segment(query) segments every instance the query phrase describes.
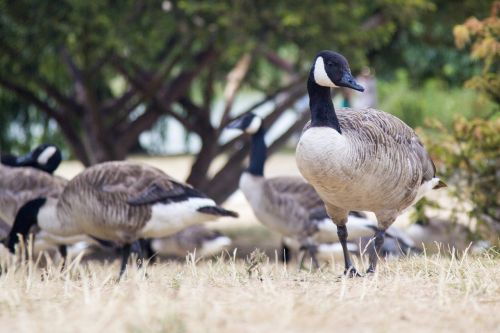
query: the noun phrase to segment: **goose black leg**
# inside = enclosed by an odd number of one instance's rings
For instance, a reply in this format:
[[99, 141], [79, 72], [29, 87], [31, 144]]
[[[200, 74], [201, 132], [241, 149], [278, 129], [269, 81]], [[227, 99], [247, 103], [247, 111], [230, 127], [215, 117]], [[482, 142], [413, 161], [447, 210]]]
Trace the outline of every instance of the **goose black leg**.
[[140, 239], [139, 241], [141, 245], [143, 253], [144, 253], [146, 259], [150, 261], [151, 262], [155, 262], [158, 256], [152, 248], [151, 244], [152, 240], [150, 239]]
[[353, 266], [347, 246], [347, 240], [348, 234], [347, 230], [346, 225], [337, 225], [337, 231], [338, 237], [342, 247], [344, 256], [345, 264], [345, 268], [344, 275], [346, 275], [350, 277], [359, 277], [361, 276], [357, 271], [355, 267]]
[[303, 264], [305, 257], [306, 252], [310, 256], [312, 261], [313, 267], [315, 270], [319, 269], [320, 265], [316, 255], [317, 253], [317, 247], [312, 244], [308, 244], [306, 245], [301, 246], [299, 256], [299, 260], [300, 262], [299, 267], [299, 271], [303, 266]]
[[381, 254], [382, 247], [384, 243], [385, 231], [386, 230], [377, 229], [374, 236], [374, 242], [374, 247], [373, 251], [370, 252], [369, 261], [369, 267], [367, 271], [367, 273], [374, 273], [375, 271], [378, 259]]
[[61, 255], [62, 261], [61, 271], [63, 271], [65, 268], [67, 257], [67, 246], [65, 245], [59, 245], [58, 248], [59, 254]]
[[313, 266], [315, 270], [318, 270], [320, 266], [317, 257], [317, 247], [313, 245], [310, 245], [308, 249], [308, 251], [311, 257]]
[[282, 242], [281, 250], [280, 253], [279, 258], [285, 263], [289, 263], [291, 259], [291, 252], [288, 246]]
[[121, 249], [121, 253], [122, 255], [120, 271], [119, 275], [118, 280], [120, 280], [126, 269], [127, 265], [131, 250], [131, 245], [129, 244], [125, 244]]
[[297, 258], [298, 262], [298, 271], [300, 271], [302, 269], [305, 258], [305, 253], [306, 253], [305, 249], [300, 248], [298, 256]]

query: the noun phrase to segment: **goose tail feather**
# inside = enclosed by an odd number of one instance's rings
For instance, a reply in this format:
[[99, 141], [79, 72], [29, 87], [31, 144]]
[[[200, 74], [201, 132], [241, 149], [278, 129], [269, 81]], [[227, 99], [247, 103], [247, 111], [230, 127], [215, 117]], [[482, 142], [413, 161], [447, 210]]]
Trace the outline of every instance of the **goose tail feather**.
[[218, 216], [227, 216], [236, 218], [240, 215], [237, 213], [233, 211], [227, 210], [219, 206], [205, 206], [197, 209], [200, 212], [206, 214]]

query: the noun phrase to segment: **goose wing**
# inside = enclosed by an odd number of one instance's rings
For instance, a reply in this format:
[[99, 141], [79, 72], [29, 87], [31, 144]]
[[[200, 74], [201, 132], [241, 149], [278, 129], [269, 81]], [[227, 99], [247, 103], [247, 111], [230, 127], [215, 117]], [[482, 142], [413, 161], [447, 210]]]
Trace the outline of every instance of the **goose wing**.
[[266, 180], [266, 186], [268, 190], [273, 192], [277, 196], [284, 196], [290, 200], [292, 204], [299, 205], [305, 209], [308, 210], [323, 206], [322, 200], [312, 186], [300, 177], [277, 177]]
[[290, 177], [277, 177], [266, 181], [264, 187], [264, 195], [267, 199], [265, 204], [269, 205], [268, 209], [271, 209], [281, 217], [283, 221], [286, 221], [286, 231], [296, 234], [312, 234], [315, 230], [315, 226], [309, 219], [310, 210], [315, 209], [324, 205], [316, 192], [310, 185], [300, 178]]
[[364, 142], [374, 142], [378, 145], [391, 146], [404, 151], [414, 156], [419, 163], [422, 173], [422, 183], [434, 178], [436, 170], [433, 162], [427, 152], [423, 144], [413, 129], [398, 118], [385, 112], [374, 109], [356, 109], [345, 108], [338, 110], [337, 114], [341, 128], [345, 132], [349, 132], [349, 135], [358, 136]]
[[14, 168], [2, 166], [0, 169], [0, 191], [7, 190], [16, 193], [26, 191], [31, 192], [37, 196], [57, 197], [62, 191], [67, 183], [67, 180], [61, 177], [51, 175], [30, 167], [18, 167]]
[[173, 181], [164, 181], [160, 183], [156, 182], [151, 184], [140, 193], [130, 196], [127, 202], [131, 205], [136, 205], [153, 204], [157, 202], [174, 202], [183, 201], [190, 197], [204, 197], [200, 192], [189, 186]]
[[203, 194], [190, 186], [179, 182], [175, 180], [160, 170], [151, 166], [127, 162], [107, 162], [93, 167], [84, 174], [81, 180], [85, 182], [86, 186], [90, 185], [94, 189], [106, 194], [121, 198], [128, 204], [134, 206], [153, 204], [157, 202], [171, 202], [182, 201], [189, 197], [203, 197]]

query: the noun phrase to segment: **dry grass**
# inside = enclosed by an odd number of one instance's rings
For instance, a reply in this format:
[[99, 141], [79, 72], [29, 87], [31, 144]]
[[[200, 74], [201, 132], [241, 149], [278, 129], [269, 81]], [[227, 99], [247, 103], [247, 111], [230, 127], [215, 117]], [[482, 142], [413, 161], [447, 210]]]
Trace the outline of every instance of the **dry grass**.
[[[49, 264], [43, 268], [37, 267], [32, 261], [27, 264], [14, 263], [9, 255], [0, 253], [0, 264], [6, 270], [0, 276], [0, 326], [2, 331], [25, 332], [101, 332], [105, 331], [136, 332], [319, 332], [349, 331], [358, 332], [408, 332], [421, 331], [478, 332], [500, 332], [500, 254], [491, 252], [477, 257], [465, 255], [459, 259], [451, 256], [414, 257], [383, 262], [374, 276], [354, 279], [340, 277], [343, 268], [338, 264], [325, 265], [319, 272], [297, 271], [295, 264], [285, 266], [275, 262], [273, 254], [280, 238], [258, 225], [243, 197], [237, 194], [224, 205], [240, 212], [241, 218], [236, 222], [228, 220], [212, 224], [232, 237], [239, 249], [240, 258], [227, 254], [221, 258], [199, 261], [163, 262], [147, 267], [147, 278], [144, 270], [130, 269], [125, 279], [118, 283], [114, 280], [118, 271], [118, 262], [84, 261], [74, 260], [67, 270], [60, 274], [58, 265]], [[180, 179], [184, 179], [190, 158], [144, 159], [143, 161], [157, 166]], [[270, 159], [265, 172], [270, 176], [281, 174], [297, 174], [292, 156], [278, 155]], [[248, 275], [249, 263], [240, 257], [248, 254], [258, 245], [273, 259], [253, 262], [253, 276]], [[73, 162], [65, 162], [59, 173], [71, 179], [82, 167]], [[358, 261], [357, 266], [361, 268], [367, 265]]]
[[91, 332], [114, 331], [139, 332], [314, 332], [350, 331], [359, 332], [443, 331], [464, 332], [498, 332], [500, 325], [500, 269], [498, 254], [489, 253], [480, 257], [464, 256], [460, 259], [447, 257], [416, 257], [389, 261], [380, 265], [380, 271], [373, 276], [354, 279], [340, 278], [341, 266], [327, 265], [317, 272], [297, 271], [295, 265], [287, 267], [270, 260], [255, 263], [252, 277], [248, 273], [249, 262], [228, 256], [196, 262], [191, 257], [185, 262], [164, 262], [147, 267], [147, 278], [143, 270], [130, 269], [125, 279], [118, 283], [114, 281], [118, 268], [117, 260], [111, 264], [96, 261], [80, 263], [76, 259], [67, 271], [60, 273], [57, 266], [49, 265], [44, 269], [34, 267], [33, 263], [15, 266], [12, 262], [0, 277], [0, 325], [3, 331], [26, 332]]

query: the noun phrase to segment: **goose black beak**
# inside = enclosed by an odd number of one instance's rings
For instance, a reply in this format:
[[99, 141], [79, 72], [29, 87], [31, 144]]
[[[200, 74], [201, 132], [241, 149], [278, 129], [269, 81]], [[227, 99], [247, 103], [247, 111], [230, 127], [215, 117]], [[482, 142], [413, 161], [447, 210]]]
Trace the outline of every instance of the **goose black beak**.
[[16, 160], [16, 165], [19, 166], [30, 166], [34, 164], [34, 158], [32, 153], [28, 153], [28, 154], [21, 156], [19, 156]]
[[230, 122], [226, 127], [228, 129], [237, 129], [244, 130], [244, 124], [243, 117], [240, 117]]
[[351, 73], [346, 71], [343, 75], [338, 85], [346, 87], [362, 92], [364, 91], [364, 87], [363, 87], [359, 84], [358, 84], [354, 78]]

